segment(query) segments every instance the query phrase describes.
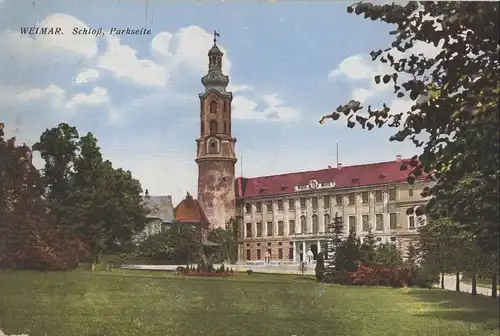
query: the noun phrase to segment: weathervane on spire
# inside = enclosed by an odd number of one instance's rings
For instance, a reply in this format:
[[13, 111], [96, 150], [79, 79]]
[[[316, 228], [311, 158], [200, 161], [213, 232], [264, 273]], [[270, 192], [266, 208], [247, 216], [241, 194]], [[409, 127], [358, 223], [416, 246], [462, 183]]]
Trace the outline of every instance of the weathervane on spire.
[[214, 30], [214, 37], [213, 41], [215, 45], [217, 41], [217, 37], [220, 37], [220, 34], [215, 31], [217, 30]]

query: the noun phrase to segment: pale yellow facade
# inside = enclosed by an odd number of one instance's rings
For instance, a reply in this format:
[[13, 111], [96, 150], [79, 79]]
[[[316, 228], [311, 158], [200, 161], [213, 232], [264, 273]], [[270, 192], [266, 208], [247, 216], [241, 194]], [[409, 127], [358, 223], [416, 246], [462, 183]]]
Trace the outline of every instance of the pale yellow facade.
[[426, 204], [426, 200], [420, 196], [425, 185], [423, 181], [411, 185], [404, 183], [394, 183], [338, 189], [326, 189], [298, 191], [292, 194], [273, 197], [258, 197], [242, 200], [239, 207], [241, 219], [239, 253], [240, 262], [267, 260], [289, 263], [308, 261], [308, 254], [320, 252], [324, 247], [328, 222], [332, 221], [336, 214], [343, 218], [345, 237], [353, 229], [361, 239], [367, 235], [370, 225], [378, 243], [395, 243], [405, 253], [409, 241], [416, 236], [418, 227], [425, 224], [425, 216], [417, 218], [414, 214], [407, 216], [406, 212], [409, 207]]

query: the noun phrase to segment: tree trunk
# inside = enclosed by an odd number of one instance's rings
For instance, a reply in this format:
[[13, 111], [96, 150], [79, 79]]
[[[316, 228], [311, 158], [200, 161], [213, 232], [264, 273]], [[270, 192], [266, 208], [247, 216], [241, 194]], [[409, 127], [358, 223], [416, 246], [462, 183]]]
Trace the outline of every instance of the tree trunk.
[[442, 271], [441, 274], [441, 289], [443, 290], [445, 289], [444, 282], [445, 273]]
[[496, 298], [498, 297], [497, 286], [498, 279], [497, 276], [497, 270], [494, 270], [491, 279], [492, 277], [492, 291], [491, 296], [492, 298]]
[[457, 271], [456, 274], [456, 291], [459, 292], [460, 292], [460, 271]]
[[95, 264], [97, 265], [99, 262], [99, 253], [96, 253], [95, 258]]
[[477, 295], [477, 288], [476, 277], [476, 273], [474, 270], [472, 273], [472, 284], [471, 282], [472, 289], [471, 293], [473, 296]]

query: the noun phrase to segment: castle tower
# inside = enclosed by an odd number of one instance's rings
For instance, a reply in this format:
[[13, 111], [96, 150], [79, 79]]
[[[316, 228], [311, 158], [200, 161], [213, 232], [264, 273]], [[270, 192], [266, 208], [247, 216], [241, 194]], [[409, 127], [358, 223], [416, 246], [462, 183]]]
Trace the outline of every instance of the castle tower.
[[209, 66], [208, 73], [201, 80], [206, 92], [199, 94], [200, 102], [200, 135], [197, 141], [197, 155], [196, 162], [198, 166], [198, 201], [203, 209], [210, 223], [211, 229], [224, 228], [229, 219], [235, 217], [235, 193], [234, 186], [236, 157], [235, 152], [236, 138], [231, 136], [231, 111], [232, 93], [225, 90], [229, 83], [229, 78], [222, 73], [222, 60], [223, 54], [219, 49], [216, 43], [218, 34], [214, 30], [214, 46], [208, 51]]

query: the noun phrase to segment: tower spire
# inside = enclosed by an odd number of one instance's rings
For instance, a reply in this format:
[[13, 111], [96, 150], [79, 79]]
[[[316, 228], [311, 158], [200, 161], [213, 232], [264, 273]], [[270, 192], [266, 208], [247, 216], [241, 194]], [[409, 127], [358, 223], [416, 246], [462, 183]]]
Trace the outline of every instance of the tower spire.
[[211, 89], [214, 89], [218, 91], [223, 94], [227, 94], [226, 89], [229, 83], [229, 78], [222, 73], [222, 68], [223, 54], [219, 48], [217, 44], [217, 38], [221, 36], [215, 29], [213, 32], [213, 40], [214, 44], [208, 53], [208, 58], [209, 62], [208, 69], [208, 73], [200, 80], [205, 87], [206, 92]]
[[217, 41], [217, 37], [220, 37], [220, 34], [216, 32], [218, 31], [214, 30], [213, 34], [214, 36], [213, 40], [214, 44], [215, 45]]

